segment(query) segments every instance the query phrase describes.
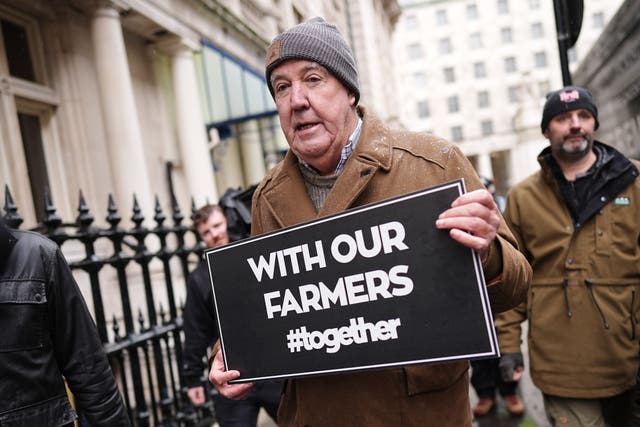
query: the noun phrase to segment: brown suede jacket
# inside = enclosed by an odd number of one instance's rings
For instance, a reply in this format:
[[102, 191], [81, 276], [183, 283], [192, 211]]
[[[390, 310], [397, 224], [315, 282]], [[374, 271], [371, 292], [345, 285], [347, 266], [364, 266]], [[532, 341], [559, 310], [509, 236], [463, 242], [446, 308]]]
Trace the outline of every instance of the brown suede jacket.
[[[252, 234], [257, 235], [343, 211], [347, 209], [382, 200], [463, 177], [468, 191], [483, 187], [468, 159], [454, 146], [432, 135], [390, 130], [380, 121], [361, 108], [363, 128], [356, 150], [351, 155], [320, 211], [316, 211], [306, 191], [295, 156], [291, 153], [265, 177], [254, 193], [252, 215]], [[434, 365], [422, 365], [375, 371], [292, 379], [288, 381], [283, 393], [278, 419], [279, 426], [439, 426], [471, 426], [471, 418], [468, 394], [468, 361]], [[517, 250], [515, 240], [503, 221], [484, 267], [491, 304], [495, 312], [515, 307], [523, 300], [531, 278], [531, 269], [523, 255]]]

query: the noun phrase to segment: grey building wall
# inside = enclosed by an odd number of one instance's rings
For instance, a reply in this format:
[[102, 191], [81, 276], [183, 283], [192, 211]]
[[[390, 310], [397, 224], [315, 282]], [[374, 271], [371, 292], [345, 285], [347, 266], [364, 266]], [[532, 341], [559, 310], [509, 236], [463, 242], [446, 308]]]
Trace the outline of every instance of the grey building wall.
[[588, 88], [593, 94], [598, 106], [600, 127], [597, 135], [598, 139], [615, 147], [630, 157], [640, 158], [640, 5], [637, 0], [626, 0], [603, 32], [573, 76], [574, 83]]

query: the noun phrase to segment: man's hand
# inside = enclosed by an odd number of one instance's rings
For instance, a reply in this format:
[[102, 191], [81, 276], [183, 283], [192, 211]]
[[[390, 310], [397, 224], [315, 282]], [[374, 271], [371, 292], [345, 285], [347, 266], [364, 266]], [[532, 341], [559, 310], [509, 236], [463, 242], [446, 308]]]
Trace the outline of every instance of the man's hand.
[[518, 381], [521, 377], [524, 370], [523, 354], [520, 352], [516, 353], [504, 353], [501, 357], [499, 363], [499, 367], [502, 380], [506, 382], [514, 382]]
[[196, 387], [192, 387], [187, 390], [187, 394], [192, 404], [197, 406], [202, 405], [205, 401], [205, 396], [204, 387], [202, 386], [198, 386]]
[[480, 255], [482, 262], [486, 261], [490, 246], [496, 236], [500, 221], [500, 212], [492, 196], [486, 189], [479, 189], [460, 196], [452, 203], [451, 208], [441, 213], [436, 223], [438, 229], [450, 229], [450, 236], [459, 243], [476, 251]]
[[228, 381], [238, 378], [240, 376], [240, 372], [236, 370], [224, 371], [224, 364], [221, 351], [218, 351], [215, 355], [210, 369], [209, 378], [210, 381], [221, 395], [229, 399], [242, 400], [247, 399], [253, 388], [254, 383], [229, 384]]

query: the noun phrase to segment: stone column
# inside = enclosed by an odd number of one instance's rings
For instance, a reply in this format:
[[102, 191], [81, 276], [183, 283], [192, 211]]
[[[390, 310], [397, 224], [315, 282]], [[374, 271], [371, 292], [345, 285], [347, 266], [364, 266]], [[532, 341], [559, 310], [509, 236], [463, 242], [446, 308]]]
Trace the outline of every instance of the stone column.
[[202, 105], [197, 84], [196, 71], [191, 48], [181, 43], [172, 50], [171, 59], [177, 133], [182, 161], [181, 165], [190, 193], [195, 200], [197, 206], [203, 205], [206, 199], [216, 203], [219, 197], [216, 185], [211, 157], [208, 147], [206, 131], [201, 106]]
[[133, 89], [119, 13], [110, 3], [103, 2], [94, 11], [91, 24], [97, 75], [111, 170], [115, 186], [113, 190], [120, 209], [126, 212], [131, 206], [133, 194], [137, 196], [143, 212], [152, 212], [153, 206], [141, 131], [135, 103]]
[[245, 181], [250, 185], [260, 182], [266, 173], [264, 155], [261, 141], [259, 128], [257, 120], [250, 120], [239, 124], [239, 135]]
[[493, 180], [493, 171], [490, 154], [485, 152], [486, 153], [478, 153], [477, 158], [478, 159], [477, 164], [477, 173], [481, 176]]

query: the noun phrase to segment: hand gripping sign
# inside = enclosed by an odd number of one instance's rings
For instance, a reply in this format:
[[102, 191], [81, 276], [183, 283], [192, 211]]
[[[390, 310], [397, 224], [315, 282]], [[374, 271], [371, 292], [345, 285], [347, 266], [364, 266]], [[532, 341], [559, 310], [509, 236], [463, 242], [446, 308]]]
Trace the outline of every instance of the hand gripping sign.
[[240, 382], [337, 372], [382, 368], [403, 365], [490, 357], [499, 355], [479, 255], [450, 238], [447, 230], [437, 230], [435, 220], [464, 190], [463, 179], [452, 182], [344, 212], [207, 251], [205, 255], [209, 265], [225, 367], [241, 371]]

